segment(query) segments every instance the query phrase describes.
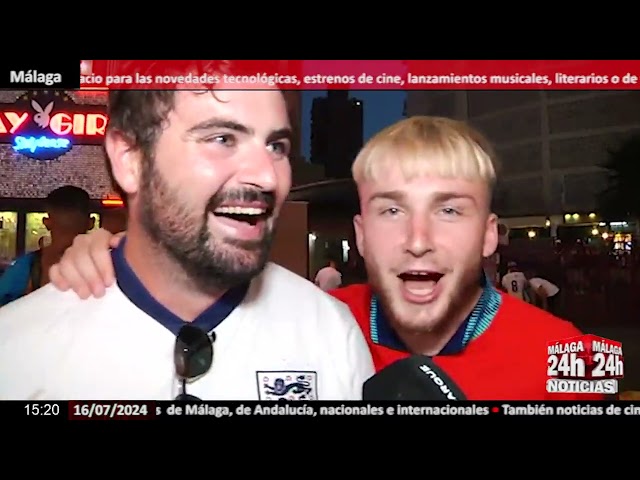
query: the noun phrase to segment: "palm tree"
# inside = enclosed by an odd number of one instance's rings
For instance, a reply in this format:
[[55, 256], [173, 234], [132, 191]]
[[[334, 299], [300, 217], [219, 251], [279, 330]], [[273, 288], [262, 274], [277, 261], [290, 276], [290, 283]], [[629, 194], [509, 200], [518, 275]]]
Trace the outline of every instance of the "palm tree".
[[610, 174], [607, 188], [601, 194], [599, 200], [599, 209], [606, 218], [613, 220], [640, 218], [640, 134], [625, 141], [619, 148], [610, 151], [608, 161], [604, 166]]

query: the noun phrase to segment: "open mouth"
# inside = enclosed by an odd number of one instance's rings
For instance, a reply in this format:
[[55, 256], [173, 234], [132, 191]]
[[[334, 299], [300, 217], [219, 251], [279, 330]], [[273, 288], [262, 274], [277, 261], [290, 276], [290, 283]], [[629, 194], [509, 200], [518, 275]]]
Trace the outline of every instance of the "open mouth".
[[421, 297], [432, 295], [435, 291], [438, 283], [444, 275], [440, 272], [424, 270], [410, 270], [397, 275], [403, 282], [403, 286], [411, 295]]
[[253, 226], [264, 220], [268, 219], [272, 213], [272, 209], [265, 207], [258, 207], [228, 206], [222, 206], [215, 209], [212, 213], [217, 217], [221, 217], [233, 220], [239, 222], [243, 222]]
[[436, 283], [445, 275], [439, 272], [431, 271], [408, 271], [402, 273], [397, 276], [403, 281], [422, 282], [427, 282]]

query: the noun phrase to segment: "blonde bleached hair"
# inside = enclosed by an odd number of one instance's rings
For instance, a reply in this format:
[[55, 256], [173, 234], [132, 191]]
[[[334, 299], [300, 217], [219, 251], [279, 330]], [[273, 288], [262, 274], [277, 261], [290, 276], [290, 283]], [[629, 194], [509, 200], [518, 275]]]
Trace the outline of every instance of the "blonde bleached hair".
[[381, 178], [394, 166], [399, 166], [404, 177], [408, 180], [423, 176], [436, 176], [448, 178], [463, 178], [468, 180], [486, 182], [492, 193], [497, 180], [497, 160], [490, 142], [480, 133], [466, 123], [442, 117], [415, 116], [400, 121], [382, 130], [369, 140], [357, 156], [352, 167], [352, 173], [356, 184]]

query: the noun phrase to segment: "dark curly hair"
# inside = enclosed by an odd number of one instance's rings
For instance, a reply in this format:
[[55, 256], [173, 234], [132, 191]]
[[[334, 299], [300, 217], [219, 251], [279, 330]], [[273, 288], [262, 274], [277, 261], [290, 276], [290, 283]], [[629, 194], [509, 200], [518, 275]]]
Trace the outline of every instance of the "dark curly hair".
[[[109, 92], [108, 107], [109, 123], [107, 128], [111, 131], [116, 131], [123, 135], [130, 143], [133, 148], [137, 149], [142, 153], [143, 161], [148, 163], [153, 157], [156, 144], [170, 113], [175, 108], [175, 89], [167, 90], [113, 90]], [[242, 75], [256, 73], [245, 71], [242, 63], [226, 60], [202, 61], [184, 60], [186, 61], [170, 61], [173, 71], [169, 71], [163, 66], [162, 70], [165, 75], [185, 75], [189, 73], [199, 76], [205, 74], [213, 76], [228, 75]], [[277, 70], [277, 61], [265, 61], [260, 63], [268, 70]], [[145, 75], [153, 70], [155, 62], [148, 62], [146, 71], [141, 71], [137, 68], [138, 74]], [[114, 180], [115, 186], [119, 194], [124, 198], [124, 193]], [[215, 96], [215, 90], [211, 89], [211, 94]], [[143, 166], [149, 169], [149, 164]]]
[[83, 189], [79, 187], [71, 185], [66, 185], [55, 189], [48, 194], [45, 203], [47, 210], [56, 210], [54, 209], [71, 210], [76, 211], [87, 215], [91, 212], [92, 204], [89, 193]]
[[[109, 129], [118, 131], [128, 139], [134, 148], [140, 149], [146, 158], [150, 158], [157, 140], [171, 111], [174, 107], [176, 90], [115, 90], [109, 92], [108, 108], [109, 120]], [[206, 73], [212, 75], [231, 74], [232, 63], [228, 61], [172, 61], [173, 72], [166, 72], [166, 74], [184, 75], [188, 73], [199, 75]], [[153, 64], [149, 64], [149, 71], [153, 68]], [[139, 75], [147, 74], [143, 71]]]
[[[109, 118], [108, 131], [118, 131], [130, 142], [133, 148], [140, 150], [144, 162], [148, 162], [153, 157], [155, 146], [169, 115], [175, 105], [175, 88], [166, 90], [110, 90], [108, 98], [108, 114]], [[171, 61], [173, 71], [167, 71], [163, 68], [167, 75], [184, 75], [188, 73], [199, 75], [206, 73], [211, 75], [230, 74], [231, 61]], [[114, 187], [122, 199], [126, 199], [126, 194], [120, 187], [114, 178], [110, 163], [107, 161], [109, 173]], [[138, 75], [147, 75], [154, 67], [154, 63], [150, 63], [146, 71], [138, 71]]]

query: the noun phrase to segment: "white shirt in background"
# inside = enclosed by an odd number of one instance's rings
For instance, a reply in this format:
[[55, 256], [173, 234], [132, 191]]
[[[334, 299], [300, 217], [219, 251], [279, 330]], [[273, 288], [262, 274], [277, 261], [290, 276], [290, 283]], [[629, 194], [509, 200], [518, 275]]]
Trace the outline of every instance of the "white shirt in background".
[[342, 281], [342, 276], [340, 272], [334, 268], [329, 266], [321, 269], [317, 274], [315, 280], [315, 284], [320, 288], [325, 291], [327, 291], [341, 287]]
[[552, 297], [556, 295], [559, 291], [559, 287], [552, 283], [540, 277], [536, 277], [529, 280], [529, 282], [533, 288], [537, 291], [541, 286], [548, 297]]
[[517, 271], [508, 273], [502, 278], [502, 285], [505, 290], [511, 295], [516, 297], [522, 300], [525, 300], [525, 288], [528, 282], [524, 274]]

